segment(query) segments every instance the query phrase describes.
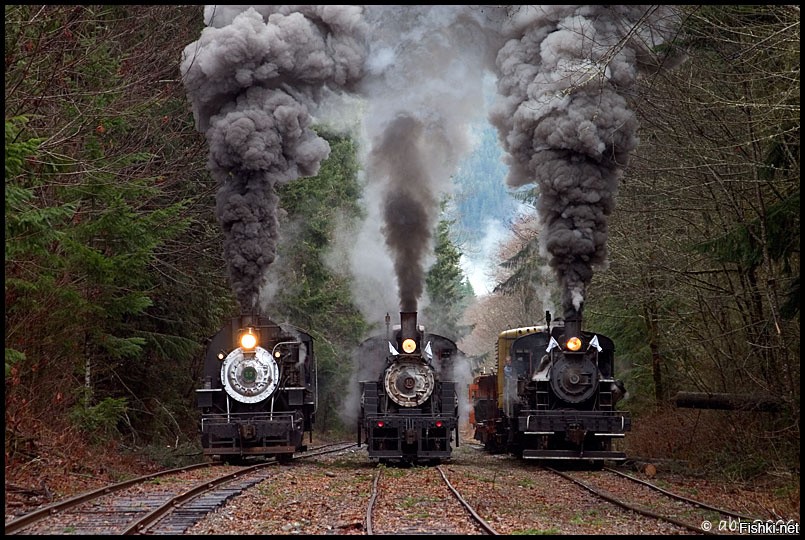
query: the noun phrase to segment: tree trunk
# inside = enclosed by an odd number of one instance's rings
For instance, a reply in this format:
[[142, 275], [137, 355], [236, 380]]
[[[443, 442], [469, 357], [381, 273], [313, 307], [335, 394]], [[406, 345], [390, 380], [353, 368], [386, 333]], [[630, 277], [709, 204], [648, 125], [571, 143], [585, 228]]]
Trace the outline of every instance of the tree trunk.
[[768, 412], [778, 412], [781, 408], [782, 402], [778, 399], [769, 396], [742, 394], [718, 393], [690, 392], [678, 392], [674, 399], [676, 407], [685, 408], [733, 410]]

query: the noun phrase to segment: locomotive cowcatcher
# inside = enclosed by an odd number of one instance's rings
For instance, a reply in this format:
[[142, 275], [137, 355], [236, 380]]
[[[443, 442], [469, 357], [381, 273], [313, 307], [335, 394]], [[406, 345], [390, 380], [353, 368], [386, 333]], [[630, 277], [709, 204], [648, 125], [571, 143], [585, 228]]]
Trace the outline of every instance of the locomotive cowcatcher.
[[622, 438], [631, 428], [630, 413], [614, 409], [616, 404], [625, 394], [624, 384], [614, 378], [614, 342], [606, 336], [581, 330], [581, 314], [550, 327], [550, 313], [546, 313], [547, 325], [509, 329], [499, 333], [496, 346], [497, 364], [495, 372], [475, 377], [470, 394], [475, 420], [475, 439], [483, 443], [486, 449], [493, 452], [508, 452], [526, 459], [559, 460], [624, 460], [625, 453], [613, 450], [613, 439]]
[[379, 379], [360, 382], [361, 403], [358, 430], [358, 446], [362, 444], [361, 435], [365, 437], [369, 457], [382, 463], [389, 462], [413, 464], [425, 461], [433, 463], [450, 458], [452, 452], [453, 434], [458, 447], [458, 406], [455, 381], [449, 380], [446, 374], [452, 373], [452, 364], [458, 350], [454, 342], [446, 337], [425, 332], [423, 326], [417, 326], [417, 312], [400, 312], [401, 322], [388, 336], [375, 336], [364, 341], [358, 348], [358, 361], [378, 363]]
[[310, 432], [311, 441], [317, 400], [316, 365], [312, 336], [289, 325], [280, 326], [267, 317], [256, 315], [242, 315], [235, 317], [210, 340], [206, 353], [202, 387], [196, 390], [197, 404], [201, 411], [201, 441], [204, 455], [222, 460], [226, 458], [234, 460], [251, 456], [274, 456], [283, 461], [289, 459], [294, 453], [306, 450], [303, 432]]

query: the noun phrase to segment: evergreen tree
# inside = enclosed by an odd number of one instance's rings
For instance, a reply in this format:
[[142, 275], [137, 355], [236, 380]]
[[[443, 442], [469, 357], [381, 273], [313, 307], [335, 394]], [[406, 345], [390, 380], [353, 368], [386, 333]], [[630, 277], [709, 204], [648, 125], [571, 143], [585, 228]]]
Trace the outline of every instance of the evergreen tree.
[[[426, 288], [430, 303], [423, 311], [423, 315], [431, 331], [457, 341], [470, 332], [472, 328], [461, 324], [462, 316], [474, 294], [473, 290], [460, 266], [461, 253], [450, 238], [450, 227], [455, 222], [442, 218], [437, 225], [435, 245], [436, 261], [426, 274]], [[441, 206], [443, 214], [447, 201], [443, 201]]]
[[354, 219], [360, 216], [357, 149], [355, 142], [349, 137], [325, 132], [321, 134], [329, 143], [332, 153], [323, 163], [317, 176], [298, 179], [283, 186], [278, 191], [281, 206], [288, 213], [281, 225], [282, 236], [275, 265], [269, 273], [269, 287], [280, 290], [267, 306], [273, 317], [282, 317], [311, 334], [314, 338], [318, 369], [318, 401], [316, 425], [329, 430], [340, 427], [340, 420], [336, 412], [343, 398], [349, 375], [348, 356], [367, 329], [367, 324], [351, 299], [350, 285], [346, 278], [335, 273], [328, 267], [325, 259], [332, 246], [336, 222], [340, 219]]
[[188, 414], [192, 407], [193, 363], [231, 299], [223, 275], [213, 214], [214, 196], [204, 166], [203, 142], [196, 132], [181, 85], [176, 81], [177, 53], [198, 32], [188, 20], [201, 19], [195, 6], [34, 6], [6, 6], [6, 207], [6, 400], [7, 454], [18, 439], [47, 436], [48, 427], [64, 434], [76, 428], [106, 436], [121, 428], [138, 443], [168, 429], [171, 442], [185, 429], [195, 437], [195, 424]]

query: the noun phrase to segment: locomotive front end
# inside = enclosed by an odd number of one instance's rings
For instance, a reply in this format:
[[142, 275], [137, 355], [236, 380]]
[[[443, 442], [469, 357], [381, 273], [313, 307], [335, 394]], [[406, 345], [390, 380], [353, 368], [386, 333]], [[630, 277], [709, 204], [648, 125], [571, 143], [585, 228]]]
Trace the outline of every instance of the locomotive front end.
[[523, 385], [522, 406], [516, 416], [517, 430], [522, 439], [522, 454], [524, 458], [547, 459], [624, 460], [625, 453], [612, 449], [612, 439], [624, 437], [631, 428], [630, 413], [616, 410], [614, 406], [623, 395], [623, 383], [614, 379], [614, 345], [608, 337], [581, 331], [581, 317], [567, 319], [562, 327], [555, 327], [549, 336], [548, 344], [530, 383]]
[[378, 381], [361, 382], [362, 393], [360, 431], [365, 431], [369, 457], [383, 461], [415, 462], [421, 460], [440, 460], [450, 457], [452, 436], [458, 425], [456, 387], [455, 382], [440, 380], [434, 366], [434, 354], [441, 361], [449, 361], [455, 352], [455, 345], [444, 338], [431, 335], [432, 339], [441, 338], [441, 344], [435, 352], [431, 340], [427, 340], [423, 328], [417, 325], [416, 312], [401, 312], [401, 324], [388, 341], [388, 353], [385, 358], [385, 366]]
[[203, 387], [197, 390], [198, 405], [201, 410], [201, 438], [203, 453], [216, 458], [275, 455], [283, 459], [290, 457], [294, 452], [304, 450], [303, 435], [305, 431], [311, 431], [315, 409], [315, 363], [312, 354], [312, 340], [305, 333], [289, 333], [265, 317], [243, 315], [234, 319], [211, 340], [205, 361], [205, 376]]

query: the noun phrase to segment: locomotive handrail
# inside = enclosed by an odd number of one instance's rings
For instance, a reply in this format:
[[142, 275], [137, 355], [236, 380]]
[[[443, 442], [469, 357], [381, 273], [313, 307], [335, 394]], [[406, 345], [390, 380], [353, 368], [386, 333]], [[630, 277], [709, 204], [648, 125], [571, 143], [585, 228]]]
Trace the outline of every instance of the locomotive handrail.
[[278, 342], [273, 346], [272, 351], [272, 356], [276, 357], [275, 352], [277, 348], [281, 345], [288, 345], [292, 344], [301, 345], [303, 341], [299, 340], [295, 340], [293, 341], [284, 341]]

